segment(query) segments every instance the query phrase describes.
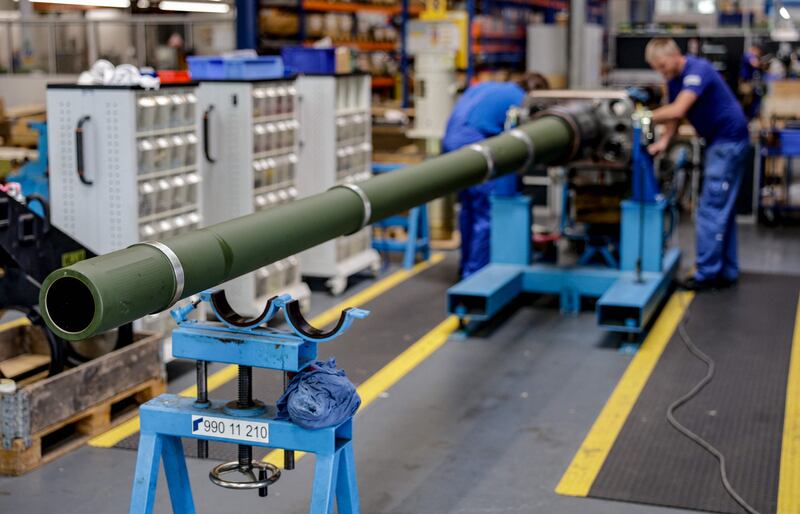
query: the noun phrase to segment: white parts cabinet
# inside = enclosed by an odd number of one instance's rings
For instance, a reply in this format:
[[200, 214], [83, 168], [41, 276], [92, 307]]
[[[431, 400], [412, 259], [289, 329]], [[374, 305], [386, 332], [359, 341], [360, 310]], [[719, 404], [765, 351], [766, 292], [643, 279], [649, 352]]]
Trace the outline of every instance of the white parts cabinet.
[[[200, 226], [199, 191], [201, 178], [197, 168], [196, 97], [194, 84], [163, 86], [158, 90], [145, 90], [137, 86], [84, 86], [68, 84], [51, 84], [47, 90], [47, 103], [51, 218], [53, 223], [97, 254], [104, 254], [143, 241], [158, 240], [196, 229]], [[140, 320], [141, 329], [166, 330], [172, 321], [165, 312]]]
[[[208, 226], [292, 201], [298, 196], [295, 180], [297, 163], [298, 123], [296, 116], [296, 91], [293, 79], [272, 81], [203, 81], [198, 88], [197, 118], [200, 135], [198, 154], [203, 181], [201, 190], [203, 223]], [[311, 289], [301, 280], [299, 259], [293, 256], [226, 283], [224, 287], [232, 307], [243, 314], [256, 315], [269, 297], [279, 294], [289, 294], [300, 300], [304, 309], [308, 309]]]
[[[371, 177], [371, 80], [369, 75], [350, 74], [346, 75], [301, 75], [296, 81], [299, 100], [300, 145], [297, 168], [297, 187], [301, 198], [323, 192], [339, 184], [358, 183]], [[305, 276], [328, 279], [326, 284], [334, 295], [340, 294], [346, 289], [348, 277], [366, 269], [376, 273], [380, 270], [380, 255], [372, 248], [371, 229], [367, 227], [356, 233], [321, 244], [300, 254], [301, 270]]]

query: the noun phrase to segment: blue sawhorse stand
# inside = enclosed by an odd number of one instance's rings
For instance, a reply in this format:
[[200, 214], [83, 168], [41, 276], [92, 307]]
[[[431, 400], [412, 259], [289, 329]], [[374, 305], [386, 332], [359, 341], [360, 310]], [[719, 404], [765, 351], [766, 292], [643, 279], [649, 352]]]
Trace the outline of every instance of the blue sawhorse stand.
[[[430, 256], [430, 241], [427, 205], [423, 205], [410, 209], [407, 216], [393, 216], [374, 224], [379, 227], [385, 228], [398, 226], [406, 231], [407, 237], [406, 241], [397, 241], [390, 238], [373, 238], [373, 248], [379, 252], [403, 252], [403, 265], [406, 270], [414, 266], [417, 254], [421, 254], [422, 261], [428, 260]], [[378, 174], [390, 172], [404, 166], [393, 164], [373, 164], [373, 173]]]
[[[240, 445], [238, 461], [218, 465], [208, 474], [215, 485], [238, 490], [257, 490], [260, 496], [267, 496], [269, 487], [279, 479], [281, 472], [275, 465], [252, 459], [252, 446], [284, 449], [284, 470], [294, 469], [294, 451], [313, 453], [317, 456], [309, 513], [314, 514], [331, 514], [335, 501], [339, 514], [360, 514], [360, 509], [352, 439], [352, 417], [334, 426], [311, 430], [303, 428], [286, 419], [277, 419], [276, 409], [252, 398], [252, 367], [298, 372], [315, 362], [318, 344], [333, 340], [348, 329], [353, 320], [365, 317], [369, 312], [358, 309], [345, 309], [333, 330], [324, 332], [309, 325], [303, 318], [297, 301], [285, 296], [270, 298], [263, 313], [254, 319], [245, 319], [232, 311], [222, 291], [201, 294], [201, 300], [209, 303], [220, 322], [198, 322], [186, 318], [200, 301], [172, 311], [179, 326], [173, 332], [173, 352], [176, 357], [198, 360], [198, 399], [165, 394], [145, 403], [140, 410], [141, 431], [130, 508], [130, 514], [152, 514], [160, 463], [163, 462], [173, 513], [194, 514], [195, 510], [181, 438], [197, 438], [199, 458], [208, 457], [208, 440]], [[239, 365], [239, 397], [229, 402], [207, 399], [207, 362], [222, 362]], [[282, 308], [290, 331], [273, 330], [264, 325]]]

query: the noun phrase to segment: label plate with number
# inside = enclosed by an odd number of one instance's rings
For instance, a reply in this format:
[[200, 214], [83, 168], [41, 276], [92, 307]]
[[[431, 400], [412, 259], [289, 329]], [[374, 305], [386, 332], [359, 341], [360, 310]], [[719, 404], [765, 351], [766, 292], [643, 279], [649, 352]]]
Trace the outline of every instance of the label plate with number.
[[256, 443], [269, 443], [269, 423], [255, 422], [214, 417], [193, 415], [192, 418], [192, 434], [201, 435], [210, 437], [230, 439]]

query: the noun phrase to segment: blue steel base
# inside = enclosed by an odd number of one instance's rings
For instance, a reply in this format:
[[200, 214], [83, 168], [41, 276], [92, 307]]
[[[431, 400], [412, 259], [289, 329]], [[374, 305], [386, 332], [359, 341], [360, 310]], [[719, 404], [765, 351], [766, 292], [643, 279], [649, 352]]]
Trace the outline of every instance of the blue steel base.
[[[243, 419], [226, 414], [224, 401], [211, 401], [209, 408], [199, 409], [194, 406], [194, 399], [170, 394], [164, 394], [144, 404], [140, 410], [141, 432], [129, 514], [149, 514], [153, 512], [160, 461], [163, 461], [173, 512], [177, 514], [194, 514], [195, 509], [181, 441], [182, 437], [206, 439], [236, 444], [243, 441], [221, 437], [193, 435], [193, 416], [206, 416], [234, 421]], [[303, 429], [288, 421], [274, 419], [274, 408], [261, 415], [245, 418], [245, 422], [263, 422], [269, 424], [268, 442], [246, 441], [248, 445], [279, 448], [316, 454], [316, 465], [309, 514], [331, 514], [336, 501], [339, 514], [359, 514], [360, 508], [352, 440], [352, 418], [335, 427], [312, 430]]]
[[565, 313], [578, 313], [582, 297], [599, 298], [597, 305], [598, 322], [600, 326], [610, 331], [639, 333], [646, 328], [653, 314], [661, 303], [678, 268], [681, 252], [677, 249], [671, 249], [664, 255], [662, 272], [643, 272], [640, 283], [634, 271], [621, 271], [616, 269], [576, 266], [500, 264], [493, 263], [448, 289], [448, 312], [471, 321], [488, 321], [522, 293], [556, 294], [560, 296], [561, 311]]

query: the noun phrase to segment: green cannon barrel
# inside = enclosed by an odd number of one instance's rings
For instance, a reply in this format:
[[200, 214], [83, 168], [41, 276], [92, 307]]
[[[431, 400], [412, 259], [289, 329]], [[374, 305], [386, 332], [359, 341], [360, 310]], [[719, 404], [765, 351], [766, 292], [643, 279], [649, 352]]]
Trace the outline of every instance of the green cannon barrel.
[[340, 187], [278, 207], [242, 217], [156, 243], [139, 244], [57, 270], [47, 277], [41, 289], [40, 305], [45, 322], [58, 336], [70, 340], [80, 340], [168, 308], [177, 301], [339, 236], [355, 232], [365, 225], [483, 181], [491, 170], [497, 176], [516, 171], [528, 161], [546, 164], [571, 158], [581, 137], [579, 125], [568, 115], [562, 114], [543, 117], [521, 126], [517, 130], [485, 140], [477, 147], [465, 148], [395, 172], [374, 177], [352, 188]]

